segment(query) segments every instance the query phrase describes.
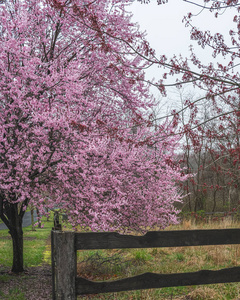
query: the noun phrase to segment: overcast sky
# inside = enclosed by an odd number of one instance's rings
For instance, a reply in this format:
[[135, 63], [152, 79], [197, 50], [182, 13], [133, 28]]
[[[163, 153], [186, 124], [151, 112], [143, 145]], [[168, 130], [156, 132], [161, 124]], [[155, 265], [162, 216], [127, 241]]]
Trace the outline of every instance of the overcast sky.
[[[209, 30], [215, 33], [220, 32], [227, 35], [232, 23], [232, 19], [235, 9], [227, 9], [220, 17], [215, 18], [213, 13], [211, 13], [207, 10], [203, 10], [199, 7], [181, 0], [169, 0], [169, 3], [160, 5], [156, 5], [156, 0], [152, 0], [151, 4], [142, 4], [136, 0], [129, 8], [133, 13], [133, 21], [138, 22], [142, 30], [147, 32], [147, 38], [151, 44], [152, 47], [156, 49], [159, 54], [165, 53], [170, 55], [183, 53], [182, 54], [188, 55], [189, 44], [193, 44], [197, 50], [199, 48], [196, 42], [190, 40], [189, 35], [190, 28], [185, 26], [182, 22], [183, 17], [190, 12], [197, 16], [193, 19], [193, 24], [197, 25], [200, 29]], [[195, 0], [195, 2], [203, 4], [203, 0]]]
[[170, 55], [175, 54], [175, 50], [179, 53], [187, 49], [190, 42], [189, 36], [188, 32], [190, 31], [186, 28], [182, 22], [183, 17], [189, 9], [189, 5], [186, 5], [183, 1], [179, 0], [174, 0], [175, 4], [172, 5], [173, 1], [164, 5], [158, 5], [153, 1], [149, 4], [142, 4], [136, 1], [132, 4], [130, 8], [133, 13], [133, 20], [139, 23], [141, 29], [147, 32], [147, 38], [151, 44], [152, 47], [156, 49], [160, 53], [169, 53]]
[[[199, 7], [181, 0], [169, 0], [169, 3], [160, 5], [156, 5], [156, 1], [152, 0], [151, 4], [142, 4], [136, 0], [128, 9], [133, 12], [133, 21], [139, 23], [141, 31], [146, 31], [147, 35], [146, 39], [150, 42], [151, 47], [154, 48], [159, 55], [164, 54], [170, 58], [175, 54], [177, 55], [182, 54], [184, 58], [190, 56], [189, 47], [192, 44], [195, 50], [195, 52], [204, 63], [214, 62], [209, 49], [202, 50], [196, 41], [190, 40], [190, 28], [185, 26], [182, 22], [184, 16], [191, 12], [195, 15], [197, 15], [193, 20], [193, 24], [203, 30], [209, 30], [213, 33], [221, 32], [226, 38], [231, 27], [233, 15], [235, 11], [234, 9], [227, 9], [219, 18], [215, 18], [213, 13], [211, 13], [207, 10], [203, 10]], [[158, 78], [159, 70], [154, 69], [147, 74], [149, 79], [153, 77]], [[168, 96], [171, 100], [168, 101], [169, 103], [178, 97], [175, 91], [172, 91]], [[203, 4], [203, 0], [195, 0], [195, 3]], [[190, 86], [188, 89], [194, 93], [199, 93], [199, 91], [193, 91]], [[159, 96], [158, 92], [155, 97]]]

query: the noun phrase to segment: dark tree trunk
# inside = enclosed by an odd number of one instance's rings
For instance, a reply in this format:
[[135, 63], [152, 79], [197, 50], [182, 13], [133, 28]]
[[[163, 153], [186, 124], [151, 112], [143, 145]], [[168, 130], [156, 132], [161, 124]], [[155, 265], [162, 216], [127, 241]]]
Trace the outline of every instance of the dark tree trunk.
[[38, 221], [38, 228], [41, 228], [41, 218], [40, 213], [38, 208], [36, 208]]
[[22, 224], [18, 226], [17, 226], [11, 230], [10, 229], [11, 238], [12, 236], [13, 250], [13, 257], [12, 272], [17, 273], [23, 272], [24, 271], [23, 264], [23, 237]]
[[23, 272], [24, 271], [23, 264], [23, 237], [22, 222], [25, 211], [25, 209], [28, 204], [28, 199], [26, 199], [23, 203], [19, 204], [20, 203], [15, 203], [3, 202], [3, 198], [0, 193], [0, 217], [8, 228], [10, 234], [12, 238], [13, 250], [13, 257], [12, 272], [17, 273]]
[[32, 208], [31, 211], [31, 219], [32, 231], [36, 231], [34, 224], [34, 208]]
[[202, 196], [201, 195], [197, 195], [195, 199], [195, 212], [199, 211], [200, 210], [204, 210], [204, 200]]
[[215, 212], [216, 206], [216, 196], [217, 190], [214, 190], [213, 197], [213, 205], [212, 212]]
[[24, 271], [23, 266], [23, 238], [22, 221], [23, 215], [18, 213], [18, 204], [9, 204], [8, 207], [8, 215], [10, 216], [9, 221], [9, 232], [12, 238], [13, 248], [13, 259], [12, 272], [17, 273], [22, 272]]

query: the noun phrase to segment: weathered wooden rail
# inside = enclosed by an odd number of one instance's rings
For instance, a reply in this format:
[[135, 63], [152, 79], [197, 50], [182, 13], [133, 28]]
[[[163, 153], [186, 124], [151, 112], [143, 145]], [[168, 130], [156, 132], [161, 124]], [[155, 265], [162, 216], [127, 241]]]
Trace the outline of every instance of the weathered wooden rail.
[[76, 254], [77, 250], [98, 249], [144, 248], [169, 247], [216, 245], [240, 244], [240, 229], [219, 229], [215, 230], [198, 230], [176, 231], [159, 231], [149, 232], [143, 236], [138, 236], [122, 235], [114, 232], [98, 233], [78, 233], [72, 232], [52, 231], [52, 262], [53, 284], [53, 300], [67, 299], [72, 300], [77, 299], [77, 295], [125, 291], [131, 290], [181, 286], [211, 284], [219, 283], [240, 282], [240, 267], [227, 268], [215, 271], [203, 270], [197, 272], [170, 274], [160, 274], [148, 273], [124, 279], [112, 281], [95, 282], [76, 276]]

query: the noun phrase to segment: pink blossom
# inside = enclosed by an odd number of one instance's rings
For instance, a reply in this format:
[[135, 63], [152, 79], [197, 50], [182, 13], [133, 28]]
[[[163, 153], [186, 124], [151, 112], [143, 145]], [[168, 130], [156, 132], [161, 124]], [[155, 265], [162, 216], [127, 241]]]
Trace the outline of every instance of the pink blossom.
[[[0, 65], [0, 204], [18, 204], [20, 212], [24, 211], [29, 204], [38, 208], [41, 214], [46, 213], [45, 208], [58, 208], [67, 213], [70, 223], [74, 226], [78, 225], [95, 230], [143, 230], [150, 226], [166, 227], [170, 223], [177, 222], [177, 211], [174, 205], [181, 200], [177, 183], [186, 179], [181, 174], [181, 169], [175, 161], [175, 152], [177, 139], [174, 135], [175, 129], [167, 122], [157, 125], [153, 125], [148, 111], [156, 104], [149, 91], [149, 86], [144, 83], [144, 70], [150, 63], [137, 53], [131, 50], [138, 47], [139, 53], [150, 56], [154, 54], [126, 11], [127, 0], [115, 1], [79, 1], [26, 0], [16, 1], [10, 0], [1, 6], [0, 17], [2, 21]], [[0, 216], [10, 227], [10, 223], [0, 206]]]

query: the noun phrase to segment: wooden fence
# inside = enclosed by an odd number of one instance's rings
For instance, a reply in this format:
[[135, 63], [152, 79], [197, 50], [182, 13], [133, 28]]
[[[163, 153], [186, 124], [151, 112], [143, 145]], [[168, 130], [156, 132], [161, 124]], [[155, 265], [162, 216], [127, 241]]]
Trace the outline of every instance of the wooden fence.
[[93, 294], [155, 288], [196, 285], [221, 283], [236, 282], [240, 282], [240, 267], [235, 267], [223, 269], [215, 271], [207, 270], [201, 270], [197, 272], [188, 273], [166, 274], [160, 274], [148, 273], [128, 278], [112, 281], [95, 282], [76, 276], [76, 254], [77, 250], [98, 249], [144, 248], [169, 247], [216, 245], [240, 244], [240, 229], [218, 229], [216, 230], [198, 230], [176, 231], [159, 231], [149, 232], [143, 236], [138, 236], [122, 235], [114, 232], [98, 233], [78, 233], [72, 232], [52, 231], [52, 263], [53, 285], [53, 300], [77, 299], [77, 295]]

